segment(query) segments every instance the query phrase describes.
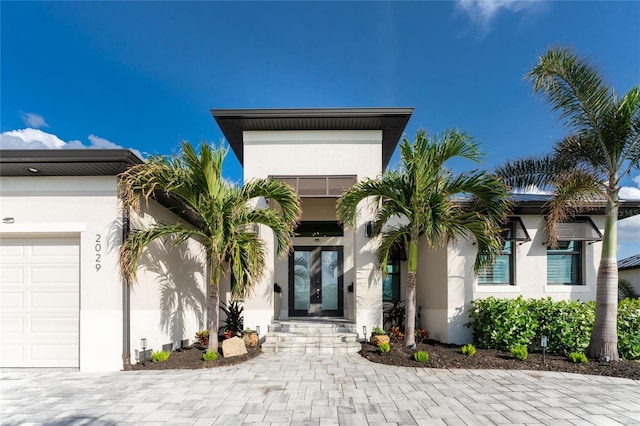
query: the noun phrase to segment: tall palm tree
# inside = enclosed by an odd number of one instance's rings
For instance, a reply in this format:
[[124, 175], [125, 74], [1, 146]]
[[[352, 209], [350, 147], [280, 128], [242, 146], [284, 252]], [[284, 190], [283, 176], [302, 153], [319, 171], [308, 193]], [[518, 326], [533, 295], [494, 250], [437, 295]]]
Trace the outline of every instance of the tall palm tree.
[[419, 238], [423, 237], [429, 247], [440, 247], [456, 237], [474, 238], [479, 251], [475, 261], [475, 271], [492, 260], [502, 245], [500, 237], [501, 223], [505, 220], [509, 205], [509, 196], [506, 188], [498, 179], [483, 171], [474, 170], [466, 173], [455, 174], [445, 167], [445, 162], [458, 157], [478, 162], [481, 157], [478, 146], [469, 135], [453, 130], [448, 130], [431, 138], [423, 130], [419, 130], [412, 145], [405, 137], [400, 145], [402, 166], [400, 171], [388, 171], [375, 179], [364, 179], [345, 191], [339, 199], [337, 209], [340, 219], [348, 226], [354, 227], [359, 202], [366, 199], [375, 210], [374, 235], [381, 235], [381, 240], [378, 254], [380, 271], [385, 275], [391, 253], [398, 244], [409, 249], [406, 294], [406, 308], [405, 345], [415, 346], [415, 320]]
[[534, 92], [542, 96], [560, 116], [570, 134], [556, 144], [551, 154], [509, 162], [496, 171], [513, 188], [526, 188], [532, 186], [553, 191], [554, 197], [547, 207], [547, 230], [552, 245], [557, 244], [556, 224], [569, 217], [589, 210], [595, 203], [606, 204], [606, 214], [601, 259], [597, 275], [595, 322], [587, 352], [591, 358], [618, 360], [616, 319], [618, 282], [616, 246], [620, 183], [622, 177], [640, 165], [640, 86], [635, 87], [621, 97], [605, 84], [604, 79], [590, 63], [567, 48], [551, 48], [539, 61], [526, 76], [533, 86]]
[[[264, 241], [253, 230], [256, 224], [266, 225], [273, 230], [277, 244], [277, 255], [284, 255], [289, 251], [294, 228], [301, 213], [299, 199], [291, 187], [277, 180], [257, 179], [247, 182], [242, 187], [229, 184], [222, 176], [222, 164], [228, 150], [203, 144], [198, 154], [190, 143], [184, 141], [179, 155], [151, 157], [142, 164], [132, 167], [121, 175], [124, 208], [139, 208], [141, 199], [147, 200], [160, 193], [180, 201], [193, 219], [189, 223], [180, 218], [175, 224], [158, 223], [148, 229], [132, 231], [120, 249], [121, 269], [124, 276], [135, 280], [138, 260], [144, 249], [158, 239], [164, 240], [169, 239], [172, 245], [180, 245], [192, 237], [201, 243], [204, 248], [209, 266], [209, 286], [207, 308], [207, 327], [210, 333], [208, 350], [218, 351], [219, 283], [227, 267], [236, 278], [235, 295], [242, 296], [250, 292], [255, 283], [259, 281], [265, 271], [266, 249]], [[279, 204], [279, 209], [257, 209], [251, 207], [251, 201], [259, 197], [267, 197]]]

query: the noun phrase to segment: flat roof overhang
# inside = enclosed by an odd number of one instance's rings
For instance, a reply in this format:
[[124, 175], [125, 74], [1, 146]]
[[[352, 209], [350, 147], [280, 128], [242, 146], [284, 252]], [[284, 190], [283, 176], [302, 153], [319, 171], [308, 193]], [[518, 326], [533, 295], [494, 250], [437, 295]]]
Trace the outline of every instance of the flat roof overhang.
[[[540, 215], [543, 211], [545, 206], [551, 199], [551, 195], [535, 194], [512, 194], [513, 206], [513, 213], [522, 215], [531, 214], [535, 214]], [[618, 218], [619, 220], [635, 216], [640, 214], [640, 200], [631, 200], [619, 199]], [[606, 210], [606, 201], [594, 202], [591, 208], [588, 209], [580, 215], [594, 214], [599, 215], [604, 215]]]
[[23, 176], [116, 176], [132, 166], [144, 161], [128, 149], [81, 149], [77, 150], [65, 149], [43, 149], [41, 150], [0, 150], [0, 176], [6, 177]]
[[[145, 161], [128, 149], [81, 149], [77, 150], [63, 149], [47, 149], [31, 150], [0, 150], [0, 176], [7, 177], [84, 176], [117, 176], [136, 164], [141, 164]], [[153, 198], [159, 203], [180, 217], [195, 225], [199, 222], [197, 216], [186, 207], [183, 202], [161, 191], [155, 191]]]
[[396, 146], [414, 110], [412, 107], [388, 108], [306, 108], [284, 109], [212, 109], [211, 113], [216, 121], [241, 164], [243, 164], [243, 131], [325, 130], [382, 130], [382, 159], [383, 169], [387, 167]]

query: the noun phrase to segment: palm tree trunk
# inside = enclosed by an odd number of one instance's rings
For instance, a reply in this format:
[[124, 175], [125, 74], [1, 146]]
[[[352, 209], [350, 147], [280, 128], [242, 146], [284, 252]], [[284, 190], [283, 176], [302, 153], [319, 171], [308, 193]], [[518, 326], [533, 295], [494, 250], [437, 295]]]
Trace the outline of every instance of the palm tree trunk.
[[220, 297], [219, 292], [219, 277], [220, 277], [218, 265], [214, 265], [212, 261], [211, 269], [211, 273], [209, 285], [208, 305], [207, 308], [208, 311], [207, 316], [207, 328], [209, 331], [209, 336], [208, 351], [213, 352], [218, 352], [218, 336], [219, 314]]
[[611, 361], [619, 361], [617, 342], [618, 281], [617, 256], [617, 221], [618, 213], [617, 194], [615, 192], [607, 204], [607, 212], [606, 216], [601, 259], [597, 275], [596, 301], [595, 320], [587, 353], [589, 357], [596, 359], [607, 358]]
[[405, 320], [405, 346], [415, 346], [415, 326], [416, 302], [417, 263], [418, 246], [416, 241], [413, 239], [410, 243], [408, 271], [406, 291]]

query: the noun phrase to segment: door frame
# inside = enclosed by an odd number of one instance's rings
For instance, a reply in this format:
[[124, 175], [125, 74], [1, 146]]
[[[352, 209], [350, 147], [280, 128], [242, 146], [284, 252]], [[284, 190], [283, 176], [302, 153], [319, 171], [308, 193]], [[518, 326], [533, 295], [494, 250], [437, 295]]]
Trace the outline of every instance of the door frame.
[[[304, 245], [294, 246], [288, 258], [288, 313], [289, 317], [344, 317], [344, 281], [343, 277], [344, 271], [344, 245], [334, 246], [314, 245], [312, 246]], [[304, 310], [294, 310], [294, 254], [296, 250], [301, 251], [319, 252], [326, 251], [337, 251], [338, 255], [337, 303], [337, 309], [328, 311], [320, 311], [316, 313], [310, 313]]]

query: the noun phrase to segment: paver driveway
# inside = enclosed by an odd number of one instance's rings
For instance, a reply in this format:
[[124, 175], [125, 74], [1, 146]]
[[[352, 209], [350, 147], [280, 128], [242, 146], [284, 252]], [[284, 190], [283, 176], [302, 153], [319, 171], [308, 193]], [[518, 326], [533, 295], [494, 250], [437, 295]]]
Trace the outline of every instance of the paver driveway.
[[414, 425], [498, 425], [505, 424], [538, 425], [640, 425], [640, 381], [570, 374], [518, 371], [417, 369], [373, 364], [357, 355], [303, 355], [264, 354], [238, 366], [198, 370], [145, 371], [92, 374], [60, 370], [31, 370], [7, 369], [0, 372], [1, 424], [90, 425], [148, 424], [221, 425], [260, 424], [281, 425], [371, 425], [381, 424]]

